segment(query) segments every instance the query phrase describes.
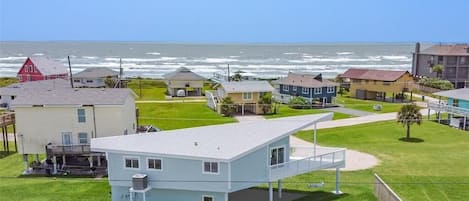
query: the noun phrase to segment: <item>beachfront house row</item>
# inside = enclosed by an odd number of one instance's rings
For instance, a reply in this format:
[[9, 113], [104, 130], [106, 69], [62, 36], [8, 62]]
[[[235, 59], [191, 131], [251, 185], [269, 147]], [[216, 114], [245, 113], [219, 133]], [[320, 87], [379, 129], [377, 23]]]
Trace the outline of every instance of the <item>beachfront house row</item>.
[[435, 65], [440, 64], [444, 66], [443, 73], [440, 75], [442, 79], [448, 80], [452, 82], [456, 88], [460, 88], [469, 87], [469, 44], [442, 44], [434, 45], [421, 51], [420, 50], [420, 43], [416, 44], [415, 52], [413, 53], [412, 72], [415, 76], [424, 77], [436, 77], [438, 76], [436, 72], [433, 72], [432, 67]]
[[[461, 88], [457, 89], [451, 90], [434, 93], [434, 95], [448, 98], [446, 103], [440, 100], [441, 101], [437, 103], [433, 102], [428, 102], [428, 110], [429, 114], [431, 109], [437, 112], [437, 116], [438, 122], [441, 122], [441, 113], [448, 113], [448, 122], [447, 120], [448, 125], [465, 130], [469, 130], [469, 118], [468, 120], [469, 114], [469, 88]], [[430, 114], [429, 116], [427, 117], [430, 118]]]
[[380, 100], [387, 101], [386, 97], [390, 95], [391, 100], [390, 101], [394, 102], [396, 98], [399, 99], [403, 99], [404, 95], [404, 92], [412, 92], [414, 85], [414, 80], [412, 75], [407, 71], [374, 70], [370, 69], [349, 69], [340, 76], [341, 78], [350, 83], [350, 97], [361, 99], [372, 100]]
[[[215, 97], [216, 106], [216, 110], [221, 114], [221, 104], [224, 98], [230, 97], [233, 102], [237, 113], [241, 113], [243, 115], [246, 113], [258, 114], [262, 114], [262, 109], [259, 103], [260, 98], [266, 94], [272, 96], [274, 89], [267, 81], [234, 81], [230, 82], [221, 82], [217, 89]], [[210, 98], [208, 98], [208, 104], [213, 100]]]
[[118, 81], [119, 73], [109, 68], [103, 67], [93, 67], [85, 69], [84, 70], [75, 74], [73, 74], [73, 83], [74, 87], [79, 88], [102, 88], [106, 87], [106, 79], [111, 79], [113, 84], [114, 84]]
[[336, 168], [336, 193], [341, 193], [339, 189], [339, 168], [345, 167], [345, 149], [337, 148], [318, 149], [314, 152], [314, 147], [310, 147], [306, 152], [290, 146], [290, 135], [302, 129], [322, 121], [331, 120], [333, 113], [322, 114], [282, 118], [271, 120], [244, 122], [166, 131], [155, 133], [97, 138], [91, 139], [91, 150], [98, 152], [105, 152], [108, 158], [108, 178], [111, 187], [112, 201], [137, 200], [168, 201], [185, 201], [190, 200], [213, 201], [242, 201], [232, 196], [233, 192], [242, 193], [246, 189], [257, 186], [267, 182], [270, 189], [263, 200], [273, 201], [273, 182], [278, 183], [278, 197], [282, 195], [282, 179], [289, 177], [321, 169]]
[[336, 97], [338, 84], [334, 82], [322, 78], [322, 74], [315, 75], [303, 73], [295, 73], [289, 72], [286, 78], [282, 78], [278, 81], [279, 85], [278, 92], [279, 94], [275, 95], [276, 99], [283, 103], [288, 103], [292, 99], [299, 96], [304, 98], [311, 104], [318, 103], [324, 106], [328, 103], [332, 103], [334, 98]]
[[202, 96], [202, 94], [205, 78], [193, 72], [189, 69], [185, 67], [181, 67], [172, 72], [164, 75], [164, 80], [167, 86], [167, 91], [170, 96]]
[[24, 82], [41, 80], [45, 80], [61, 78], [63, 79], [67, 78], [68, 74], [67, 68], [61, 63], [51, 59], [42, 57], [28, 57], [22, 66], [19, 70], [17, 74], [17, 78], [18, 78], [20, 82]]
[[[136, 132], [136, 110], [134, 101], [135, 95], [130, 89], [84, 89], [71, 88], [67, 89], [57, 89], [53, 90], [43, 89], [32, 89], [20, 91], [17, 97], [12, 103], [12, 107], [15, 111], [16, 117], [16, 127], [19, 138], [18, 144], [19, 146], [18, 151], [25, 156], [29, 154], [41, 154], [46, 153], [48, 157], [53, 159], [54, 163], [60, 158], [61, 163], [65, 169], [67, 164], [73, 164], [75, 166], [85, 165], [83, 167], [96, 165], [105, 160], [102, 153], [94, 153], [90, 151], [89, 144], [92, 138], [120, 135], [124, 135]], [[24, 157], [26, 161], [26, 173], [30, 170], [28, 166], [27, 157]], [[91, 161], [77, 159], [81, 157], [87, 158]], [[54, 172], [56, 172], [56, 166], [54, 166]]]

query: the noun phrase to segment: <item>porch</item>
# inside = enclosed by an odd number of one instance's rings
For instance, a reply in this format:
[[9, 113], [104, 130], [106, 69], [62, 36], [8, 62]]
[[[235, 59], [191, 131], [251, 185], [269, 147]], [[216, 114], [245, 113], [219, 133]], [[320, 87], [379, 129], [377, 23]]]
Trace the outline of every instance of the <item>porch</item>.
[[[437, 122], [440, 123], [445, 122], [450, 126], [458, 128], [464, 130], [468, 130], [469, 120], [468, 118], [469, 114], [469, 109], [449, 105], [443, 102], [440, 103], [428, 102], [428, 114], [430, 114], [430, 111], [433, 110], [437, 113]], [[448, 113], [448, 120], [443, 120], [441, 116], [442, 111], [444, 113]], [[428, 119], [430, 120], [430, 115], [428, 115]]]

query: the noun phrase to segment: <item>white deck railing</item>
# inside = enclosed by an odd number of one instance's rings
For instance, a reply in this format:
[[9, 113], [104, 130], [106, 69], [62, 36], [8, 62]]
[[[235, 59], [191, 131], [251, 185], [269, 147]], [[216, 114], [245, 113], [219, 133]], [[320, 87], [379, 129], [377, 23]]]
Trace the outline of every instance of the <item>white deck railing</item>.
[[[345, 155], [346, 149], [341, 148], [321, 148], [316, 150], [323, 153], [315, 156], [306, 157], [299, 159], [294, 159], [294, 157], [290, 157], [290, 161], [280, 164], [275, 165], [271, 165], [269, 169], [269, 180], [272, 181], [305, 173], [317, 170], [333, 168], [341, 168], [345, 167]], [[324, 151], [328, 149], [328, 151]]]
[[217, 103], [215, 99], [215, 97], [212, 92], [208, 91], [205, 91], [205, 93], [207, 100], [207, 106], [212, 109], [216, 111], [217, 109]]
[[428, 104], [428, 108], [432, 110], [434, 110], [438, 112], [444, 112], [456, 114], [460, 114], [465, 116], [469, 116], [469, 109], [462, 108], [449, 105], [442, 103], [437, 103], [429, 102]]

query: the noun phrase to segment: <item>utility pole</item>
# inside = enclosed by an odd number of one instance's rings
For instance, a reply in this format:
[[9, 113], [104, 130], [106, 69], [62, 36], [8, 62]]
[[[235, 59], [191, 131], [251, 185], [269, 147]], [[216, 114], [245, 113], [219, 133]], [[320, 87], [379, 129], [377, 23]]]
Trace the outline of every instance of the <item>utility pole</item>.
[[68, 60], [69, 67], [70, 79], [70, 83], [72, 88], [74, 88], [73, 82], [72, 69], [71, 67], [70, 56], [67, 56]]
[[228, 81], [229, 83], [231, 79], [230, 78], [230, 70], [229, 63], [227, 68], [228, 70]]

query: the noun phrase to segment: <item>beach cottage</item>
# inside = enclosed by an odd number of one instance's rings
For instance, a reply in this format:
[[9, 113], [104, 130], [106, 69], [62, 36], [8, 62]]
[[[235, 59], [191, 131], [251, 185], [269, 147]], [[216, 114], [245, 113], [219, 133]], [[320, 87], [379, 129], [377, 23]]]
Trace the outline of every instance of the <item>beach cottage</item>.
[[167, 91], [170, 96], [202, 96], [203, 86], [206, 79], [199, 75], [184, 67], [180, 67], [175, 71], [167, 74], [163, 76], [165, 82], [167, 86]]
[[40, 57], [28, 57], [18, 72], [17, 76], [20, 82], [24, 82], [41, 80], [45, 80], [61, 78], [63, 79], [67, 78], [68, 74], [67, 68], [61, 63], [48, 58]]
[[290, 135], [302, 129], [322, 121], [331, 120], [333, 113], [292, 117], [278, 119], [227, 124], [174, 130], [155, 133], [95, 138], [91, 140], [91, 150], [97, 152], [105, 152], [108, 158], [108, 171], [112, 194], [112, 201], [142, 200], [155, 201], [184, 201], [191, 200], [214, 201], [242, 201], [231, 196], [232, 193], [241, 191], [265, 183], [270, 187], [265, 200], [273, 201], [273, 182], [278, 183], [278, 196], [282, 197], [282, 179], [317, 170], [335, 168], [336, 172], [336, 189], [333, 193], [341, 193], [339, 187], [339, 169], [345, 167], [345, 149], [337, 148], [329, 148], [315, 151], [313, 147], [302, 153], [290, 145]]
[[277, 100], [283, 103], [288, 103], [292, 99], [299, 96], [304, 98], [311, 104], [318, 103], [324, 106], [328, 103], [332, 103], [334, 98], [336, 97], [338, 84], [334, 82], [322, 78], [322, 74], [315, 75], [311, 74], [301, 73], [295, 73], [289, 72], [286, 78], [282, 78], [277, 82], [279, 83], [278, 92], [279, 94], [275, 96]]
[[74, 87], [81, 88], [99, 88], [106, 87], [106, 82], [105, 84], [106, 79], [111, 79], [114, 84], [118, 81], [119, 74], [120, 73], [109, 68], [103, 67], [91, 67], [93, 68], [88, 68], [84, 70], [73, 75], [73, 83]]
[[[134, 100], [136, 95], [129, 89], [70, 89], [57, 89], [53, 90], [41, 89], [33, 89], [20, 91], [17, 97], [12, 103], [12, 107], [15, 111], [16, 117], [16, 127], [19, 138], [19, 152], [25, 156], [29, 154], [41, 154], [46, 153], [49, 159], [53, 159], [54, 165], [60, 157], [63, 167], [67, 168], [67, 164], [72, 165], [72, 158], [74, 163], [73, 166], [86, 165], [92, 166], [104, 160], [103, 154], [90, 151], [89, 144], [92, 138], [120, 135], [124, 135], [136, 132], [136, 112]], [[24, 157], [26, 166], [26, 171], [29, 171], [28, 157]], [[83, 158], [91, 160], [89, 161], [79, 159], [77, 158]]]

